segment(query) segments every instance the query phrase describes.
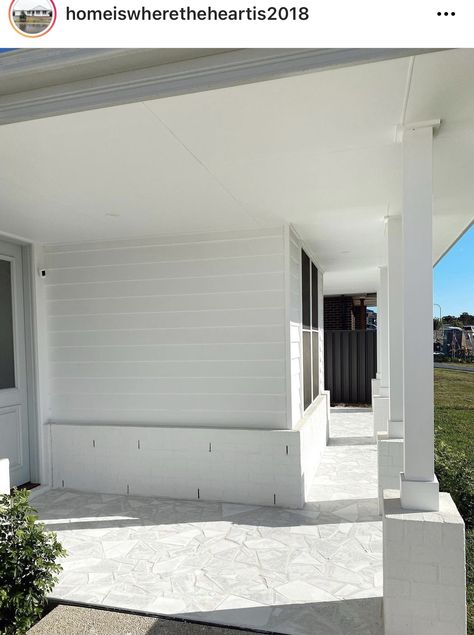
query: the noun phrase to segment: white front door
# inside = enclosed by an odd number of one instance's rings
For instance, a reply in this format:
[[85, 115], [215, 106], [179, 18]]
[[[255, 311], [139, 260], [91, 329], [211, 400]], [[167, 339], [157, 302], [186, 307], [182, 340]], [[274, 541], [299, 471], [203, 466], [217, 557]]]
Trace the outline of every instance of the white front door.
[[16, 244], [0, 241], [0, 458], [9, 458], [11, 485], [20, 485], [30, 481], [30, 465], [28, 432], [27, 389], [23, 292], [22, 255], [21, 248]]

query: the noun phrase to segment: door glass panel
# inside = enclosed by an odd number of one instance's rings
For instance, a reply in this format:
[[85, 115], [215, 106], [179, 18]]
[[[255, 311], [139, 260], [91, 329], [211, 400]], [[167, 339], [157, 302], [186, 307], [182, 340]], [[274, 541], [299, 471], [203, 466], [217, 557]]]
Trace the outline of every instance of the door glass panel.
[[11, 261], [0, 260], [0, 389], [15, 388], [14, 348], [13, 326], [12, 290]]

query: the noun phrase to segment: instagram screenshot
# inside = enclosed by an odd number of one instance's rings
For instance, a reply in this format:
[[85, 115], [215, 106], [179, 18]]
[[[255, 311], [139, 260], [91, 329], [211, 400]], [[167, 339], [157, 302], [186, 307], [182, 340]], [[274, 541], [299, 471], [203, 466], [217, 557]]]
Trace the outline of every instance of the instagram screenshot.
[[6, 0], [0, 16], [0, 635], [474, 635], [474, 5], [466, 0], [249, 2], [242, 0]]

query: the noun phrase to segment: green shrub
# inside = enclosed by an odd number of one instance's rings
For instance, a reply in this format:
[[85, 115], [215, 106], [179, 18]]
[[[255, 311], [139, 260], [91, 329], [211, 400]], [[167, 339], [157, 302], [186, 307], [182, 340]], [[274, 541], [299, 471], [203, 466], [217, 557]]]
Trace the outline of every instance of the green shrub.
[[463, 452], [454, 449], [443, 441], [439, 441], [436, 445], [435, 454], [435, 471], [439, 481], [441, 491], [446, 491], [450, 493], [460, 513], [463, 518], [467, 529], [474, 528], [474, 468], [469, 460]]
[[29, 493], [25, 490], [14, 490], [13, 494], [0, 496], [0, 634], [5, 635], [22, 635], [41, 617], [46, 601], [47, 594], [52, 590], [62, 568], [56, 561], [58, 557], [64, 556], [65, 552], [53, 532], [46, 532], [44, 524], [38, 523], [36, 514], [29, 504]]
[[466, 568], [467, 590], [467, 611], [468, 633], [474, 633], [474, 529], [466, 530]]

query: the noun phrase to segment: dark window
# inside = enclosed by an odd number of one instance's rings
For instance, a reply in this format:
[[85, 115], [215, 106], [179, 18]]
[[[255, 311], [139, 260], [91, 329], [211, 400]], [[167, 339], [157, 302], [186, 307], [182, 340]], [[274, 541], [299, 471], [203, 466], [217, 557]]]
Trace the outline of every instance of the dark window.
[[318, 270], [304, 250], [301, 250], [301, 276], [302, 298], [302, 338], [303, 394], [304, 410], [308, 408], [319, 393], [319, 357], [318, 304], [319, 300], [318, 293]]
[[312, 365], [311, 344], [311, 332], [307, 331], [303, 331], [303, 382], [304, 404], [304, 409], [308, 408], [312, 401], [312, 388], [311, 369]]
[[4, 260], [0, 260], [0, 389], [6, 389], [15, 387], [14, 350], [13, 321], [12, 292], [11, 267], [11, 262]]
[[316, 399], [319, 394], [319, 331], [312, 331], [312, 349], [313, 353], [312, 360], [312, 375], [313, 379], [312, 384], [313, 384], [312, 389], [313, 389], [312, 396], [313, 400]]
[[311, 296], [312, 316], [311, 314], [312, 328], [317, 330], [319, 326], [318, 321], [318, 270], [315, 265], [311, 262]]
[[310, 271], [311, 262], [307, 254], [302, 249], [301, 256], [301, 267], [302, 289], [302, 323], [304, 329], [311, 329], [311, 294]]

